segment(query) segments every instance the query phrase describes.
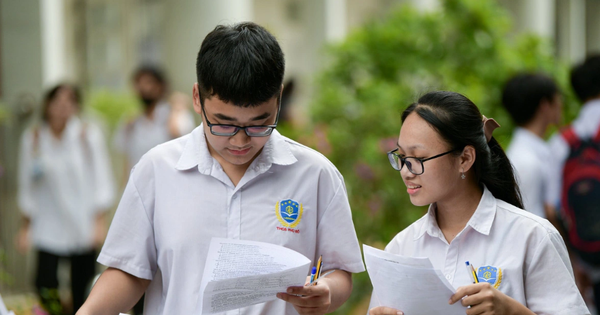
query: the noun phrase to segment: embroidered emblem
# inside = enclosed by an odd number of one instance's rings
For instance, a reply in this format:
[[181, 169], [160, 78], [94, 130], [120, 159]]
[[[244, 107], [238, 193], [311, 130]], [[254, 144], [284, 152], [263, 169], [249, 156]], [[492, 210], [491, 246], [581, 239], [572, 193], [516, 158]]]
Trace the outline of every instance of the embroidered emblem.
[[294, 228], [298, 225], [300, 221], [302, 216], [303, 210], [302, 204], [290, 199], [286, 199], [276, 203], [276, 211], [277, 217], [279, 221], [284, 227], [289, 228]]
[[481, 266], [483, 267], [479, 267], [477, 274], [478, 278], [480, 282], [483, 281], [490, 283], [494, 288], [498, 289], [501, 283], [502, 279], [502, 270], [499, 268], [494, 267], [490, 266]]

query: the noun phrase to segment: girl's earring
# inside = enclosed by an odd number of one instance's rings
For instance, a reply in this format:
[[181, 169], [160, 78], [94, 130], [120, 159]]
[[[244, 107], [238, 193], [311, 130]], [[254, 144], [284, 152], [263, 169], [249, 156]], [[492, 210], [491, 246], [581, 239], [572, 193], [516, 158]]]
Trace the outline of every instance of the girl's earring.
[[464, 172], [461, 172], [461, 176], [460, 176], [462, 180], [463, 178], [463, 181], [466, 177]]

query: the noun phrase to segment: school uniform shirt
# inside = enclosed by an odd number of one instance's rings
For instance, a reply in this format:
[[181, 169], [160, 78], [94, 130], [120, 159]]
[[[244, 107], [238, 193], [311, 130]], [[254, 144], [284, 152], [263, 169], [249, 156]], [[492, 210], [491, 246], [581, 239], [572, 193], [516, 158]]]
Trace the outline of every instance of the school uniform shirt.
[[[455, 288], [473, 283], [465, 267], [465, 262], [469, 261], [476, 269], [480, 282], [487, 282], [500, 291], [526, 306], [536, 314], [569, 315], [590, 314], [574, 281], [573, 274], [565, 244], [557, 231], [548, 221], [496, 198], [485, 188], [478, 207], [464, 229], [448, 244], [436, 221], [436, 204], [431, 204], [427, 214], [398, 234], [387, 246], [385, 250], [391, 253], [414, 257], [428, 257], [434, 268], [440, 270]], [[378, 305], [373, 297], [371, 307]]]
[[[143, 155], [152, 148], [157, 145], [163, 143], [172, 139], [168, 129], [168, 122], [171, 111], [170, 105], [165, 101], [161, 101], [156, 106], [154, 110], [152, 120], [145, 115], [140, 115], [130, 122], [120, 124], [113, 140], [115, 148], [120, 152], [126, 155], [130, 167], [136, 164]], [[185, 111], [185, 114], [181, 116], [177, 124], [180, 135], [184, 135], [190, 132], [195, 126], [193, 117], [189, 111]]]
[[93, 235], [96, 217], [100, 211], [106, 210], [112, 206], [114, 198], [114, 184], [105, 139], [97, 126], [90, 122], [82, 122], [78, 117], [72, 117], [68, 121], [60, 139], [55, 137], [46, 124], [28, 130], [22, 135], [18, 171], [18, 203], [23, 214], [31, 219], [30, 231], [32, 243], [35, 247], [57, 255], [66, 255], [87, 251], [93, 247]]
[[548, 168], [548, 163], [552, 158], [552, 153], [548, 144], [542, 139], [528, 130], [523, 128], [517, 127], [514, 132], [512, 140], [507, 150], [507, 154], [513, 166], [524, 204], [524, 209], [543, 218], [546, 218], [545, 209], [545, 203], [552, 204], [554, 197], [548, 193], [548, 184], [550, 180], [550, 171]]
[[[189, 134], [156, 147], [148, 152], [134, 168], [109, 231], [107, 239], [98, 260], [102, 264], [119, 269], [140, 278], [152, 280], [146, 291], [144, 314], [198, 314], [199, 290], [211, 237], [267, 242], [287, 247], [303, 254], [314, 262], [322, 255], [324, 262], [323, 269], [342, 269], [352, 273], [364, 271], [361, 255], [353, 224], [343, 178], [331, 162], [319, 153], [281, 135], [275, 130], [259, 154], [251, 164], [237, 186], [233, 184], [220, 165], [209, 153], [202, 124]], [[281, 300], [276, 300], [228, 312], [222, 314], [297, 314], [292, 305]], [[291, 203], [299, 212], [292, 220], [281, 213]]]

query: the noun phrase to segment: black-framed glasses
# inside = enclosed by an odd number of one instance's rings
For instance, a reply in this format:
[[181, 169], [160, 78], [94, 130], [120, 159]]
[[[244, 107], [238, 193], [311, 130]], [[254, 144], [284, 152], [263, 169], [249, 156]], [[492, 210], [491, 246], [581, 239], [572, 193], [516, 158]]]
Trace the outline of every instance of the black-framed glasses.
[[394, 150], [387, 152], [388, 158], [391, 165], [395, 170], [400, 171], [405, 164], [408, 169], [412, 174], [416, 175], [420, 175], [424, 173], [424, 166], [423, 162], [437, 158], [448, 154], [457, 150], [455, 149], [427, 158], [407, 157], [402, 157], [397, 154], [398, 148], [394, 149]]
[[205, 105], [201, 104], [202, 111], [210, 130], [211, 134], [218, 136], [228, 136], [230, 137], [236, 135], [240, 130], [244, 130], [247, 136], [252, 137], [265, 137], [270, 135], [277, 126], [281, 107], [281, 100], [279, 99], [278, 111], [277, 112], [275, 124], [269, 125], [246, 126], [244, 127], [235, 125], [225, 124], [212, 124], [208, 119], [205, 112], [204, 106]]

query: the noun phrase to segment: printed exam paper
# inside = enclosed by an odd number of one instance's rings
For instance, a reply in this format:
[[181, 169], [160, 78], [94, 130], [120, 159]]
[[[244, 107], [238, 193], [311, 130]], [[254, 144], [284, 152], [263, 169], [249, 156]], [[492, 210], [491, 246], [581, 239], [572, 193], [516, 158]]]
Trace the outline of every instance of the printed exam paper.
[[406, 314], [425, 314], [464, 315], [467, 309], [458, 302], [450, 306], [447, 302], [456, 291], [439, 270], [434, 269], [428, 258], [416, 258], [392, 254], [363, 244], [363, 249], [367, 270], [373, 286], [374, 305], [369, 307], [382, 306], [388, 306], [402, 311]]
[[212, 238], [208, 253], [200, 289], [200, 308], [203, 314], [211, 314], [230, 310], [277, 299], [276, 294], [280, 292], [285, 292], [289, 286], [304, 286], [309, 269], [310, 260], [303, 255], [293, 250], [277, 245], [268, 243], [218, 238]]

